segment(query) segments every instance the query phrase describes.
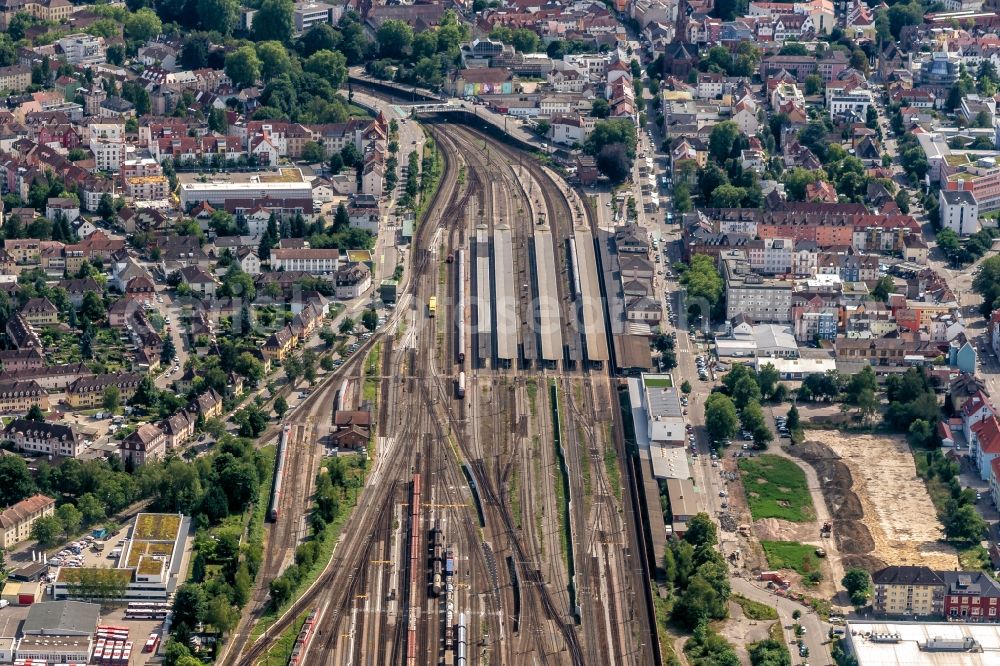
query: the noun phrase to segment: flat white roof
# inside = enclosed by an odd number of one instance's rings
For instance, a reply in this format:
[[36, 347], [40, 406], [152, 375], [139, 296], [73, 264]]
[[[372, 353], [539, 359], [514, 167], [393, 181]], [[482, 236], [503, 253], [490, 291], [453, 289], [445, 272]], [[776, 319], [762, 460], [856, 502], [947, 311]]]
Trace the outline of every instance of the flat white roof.
[[312, 189], [311, 183], [301, 181], [297, 182], [212, 182], [204, 183], [196, 182], [180, 184], [182, 191], [195, 191], [210, 192], [214, 191], [251, 190], [288, 191], [298, 192]]
[[[850, 648], [857, 658], [859, 666], [991, 666], [1000, 663], [1000, 626], [991, 624], [896, 622], [880, 623], [848, 623], [847, 636]], [[966, 639], [974, 640], [980, 649], [975, 651], [949, 650], [940, 648], [959, 645]], [[935, 644], [935, 639], [943, 639], [944, 643]], [[876, 639], [880, 636], [892, 638]], [[930, 642], [932, 649], [927, 649]]]
[[691, 477], [690, 467], [688, 463], [687, 452], [683, 446], [671, 445], [659, 442], [652, 442], [649, 453], [653, 476], [658, 479], [681, 479], [686, 480]]
[[836, 358], [799, 358], [795, 359], [760, 357], [755, 361], [758, 372], [763, 365], [772, 364], [781, 375], [792, 374], [821, 374], [836, 369]]
[[751, 338], [733, 338], [717, 337], [715, 340], [717, 354], [720, 358], [727, 357], [752, 357], [756, 354], [757, 348], [756, 340]]

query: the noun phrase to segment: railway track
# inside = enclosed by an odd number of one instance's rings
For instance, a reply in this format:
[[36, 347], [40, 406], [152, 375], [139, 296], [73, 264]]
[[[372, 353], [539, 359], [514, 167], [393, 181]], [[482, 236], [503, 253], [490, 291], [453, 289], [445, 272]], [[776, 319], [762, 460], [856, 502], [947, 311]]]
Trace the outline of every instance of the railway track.
[[[237, 662], [250, 637], [252, 626], [263, 615], [268, 603], [268, 585], [291, 560], [305, 530], [305, 518], [309, 509], [313, 482], [321, 453], [313, 438], [316, 428], [327, 426], [332, 419], [329, 408], [338, 387], [345, 377], [350, 377], [356, 368], [362, 367], [364, 359], [378, 336], [373, 336], [359, 347], [358, 351], [336, 371], [327, 375], [313, 391], [283, 421], [282, 426], [269, 429], [257, 442], [268, 442], [281, 431], [285, 424], [292, 424], [296, 444], [289, 448], [278, 520], [267, 524], [265, 531], [265, 545], [261, 568], [258, 572], [250, 601], [241, 616], [240, 624], [230, 637], [224, 653], [219, 661], [220, 666], [231, 666]], [[269, 497], [259, 501], [270, 501]]]
[[[632, 534], [626, 534], [616, 493], [612, 492], [604, 467], [604, 446], [615, 446], [615, 442], [605, 442], [608, 435], [601, 422], [618, 421], [612, 403], [617, 404], [606, 376], [587, 371], [575, 376], [586, 384], [582, 400], [567, 400], [566, 448], [569, 460], [577, 578], [588, 596], [579, 600], [588, 638], [585, 657], [580, 656], [579, 640], [564, 638], [575, 662], [619, 664], [649, 663], [650, 653], [633, 649], [635, 613], [630, 602], [633, 578], [624, 562]], [[553, 230], [552, 239], [561, 269], [557, 283], [564, 340], [581, 339], [578, 327], [581, 315], [572, 304], [568, 241], [585, 220], [577, 217], [579, 205], [568, 203], [564, 193], [540, 165], [529, 166], [519, 165], [536, 181], [545, 202], [545, 217]], [[495, 508], [494, 520], [499, 521], [511, 541], [514, 561], [530, 561], [513, 525], [508, 502], [493, 489], [505, 487], [512, 467], [519, 465], [512, 455], [500, 461], [507, 453], [505, 434], [517, 429], [515, 424], [495, 423], [492, 451], [484, 456], [481, 450], [466, 451], [466, 442], [459, 440], [464, 455], [474, 463], [473, 472], [482, 493], [484, 504]], [[536, 605], [532, 603], [530, 589], [533, 583], [545, 587], [530, 568], [510, 575], [510, 588], [521, 587], [519, 624], [531, 624], [533, 610], [558, 621], [564, 614], [549, 594], [540, 596]], [[504, 183], [506, 171], [481, 154], [471, 153], [476, 144], [466, 128], [450, 129], [444, 141], [469, 156], [470, 175], [478, 167], [490, 174], [493, 183]], [[521, 179], [514, 188], [508, 184], [493, 200], [497, 211], [513, 200], [530, 197], [533, 186]], [[516, 234], [524, 240], [531, 231], [531, 216], [522, 216]], [[587, 467], [592, 490], [583, 490], [582, 468]], [[573, 392], [572, 384], [562, 378], [562, 392], [569, 397]], [[514, 152], [489, 143], [489, 154]], [[526, 246], [518, 245], [521, 258], [527, 255]], [[601, 406], [597, 408], [594, 393], [599, 391]], [[567, 636], [564, 622], [559, 632]], [[512, 602], [512, 595], [506, 595], [505, 602]], [[461, 420], [467, 418], [462, 407]], [[491, 222], [496, 216], [485, 215]], [[600, 422], [594, 415], [601, 412]]]

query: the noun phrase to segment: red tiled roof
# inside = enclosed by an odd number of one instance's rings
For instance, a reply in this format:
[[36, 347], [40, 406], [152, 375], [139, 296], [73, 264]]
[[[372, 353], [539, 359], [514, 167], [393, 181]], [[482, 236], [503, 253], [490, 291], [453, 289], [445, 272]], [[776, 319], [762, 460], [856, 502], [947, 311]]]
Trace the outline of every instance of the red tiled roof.
[[1000, 423], [994, 415], [972, 426], [972, 431], [976, 436], [979, 442], [980, 449], [983, 453], [994, 454], [1000, 454]]

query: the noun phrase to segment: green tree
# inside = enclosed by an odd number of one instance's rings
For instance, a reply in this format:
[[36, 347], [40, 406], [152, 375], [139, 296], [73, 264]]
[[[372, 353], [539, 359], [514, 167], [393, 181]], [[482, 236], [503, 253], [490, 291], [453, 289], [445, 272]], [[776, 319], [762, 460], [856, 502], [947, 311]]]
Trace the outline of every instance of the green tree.
[[877, 300], [884, 302], [888, 300], [889, 294], [893, 293], [895, 289], [895, 282], [891, 276], [886, 275], [879, 278], [871, 293], [872, 297]]
[[540, 47], [540, 40], [537, 34], [532, 30], [525, 28], [521, 28], [513, 31], [510, 42], [514, 46], [517, 51], [525, 53], [534, 53], [538, 51]]
[[706, 513], [703, 512], [696, 515], [687, 522], [687, 531], [683, 538], [690, 543], [696, 548], [710, 548], [716, 544], [718, 539], [717, 529], [711, 517]]
[[308, 141], [303, 145], [301, 157], [305, 161], [311, 164], [325, 161], [325, 150], [322, 144], [314, 141]]
[[910, 203], [908, 194], [904, 189], [900, 189], [895, 195], [894, 200], [902, 213], [907, 215], [910, 211]]
[[197, 0], [197, 13], [202, 26], [205, 30], [218, 32], [223, 35], [229, 35], [237, 24], [240, 6], [237, 0]]
[[708, 302], [711, 307], [719, 303], [723, 293], [724, 284], [721, 276], [716, 268], [712, 257], [705, 255], [694, 255], [691, 260], [686, 270], [681, 273], [680, 282], [687, 289], [688, 299], [703, 299]]
[[705, 419], [706, 427], [711, 438], [715, 441], [722, 441], [733, 437], [737, 432], [739, 421], [735, 405], [729, 397], [721, 393], [712, 393], [705, 401]]
[[104, 390], [102, 404], [105, 409], [114, 412], [120, 407], [120, 390], [115, 386], [109, 386]]
[[787, 425], [789, 430], [793, 432], [799, 428], [800, 424], [800, 416], [797, 407], [793, 404], [787, 415]]
[[253, 46], [245, 45], [228, 54], [225, 60], [225, 70], [226, 74], [237, 88], [251, 87], [261, 76], [261, 62]]
[[366, 309], [362, 315], [361, 321], [364, 327], [370, 331], [374, 331], [378, 325], [378, 313], [373, 309]]
[[175, 595], [173, 607], [175, 625], [182, 625], [192, 630], [205, 618], [206, 600], [203, 588], [200, 584], [186, 583], [178, 588]]
[[716, 124], [710, 133], [709, 142], [709, 154], [711, 159], [720, 164], [725, 162], [731, 155], [741, 135], [741, 132], [738, 125], [732, 121], [726, 121]]
[[610, 114], [610, 106], [606, 99], [600, 98], [596, 98], [592, 104], [591, 115], [602, 119], [607, 118]]
[[303, 66], [304, 71], [319, 75], [325, 80], [336, 90], [342, 86], [347, 76], [347, 64], [345, 56], [341, 53], [327, 50], [321, 50], [312, 54], [304, 61]]
[[59, 518], [54, 516], [44, 516], [36, 519], [31, 528], [31, 537], [37, 541], [42, 547], [50, 547], [56, 544], [59, 540], [64, 530]]
[[167, 334], [163, 342], [160, 358], [162, 364], [169, 365], [176, 357], [176, 349], [171, 335]]
[[26, 415], [26, 420], [40, 422], [44, 422], [45, 418], [43, 412], [38, 404], [33, 404], [29, 409]]
[[851, 598], [851, 602], [856, 606], [864, 606], [872, 592], [872, 584], [870, 575], [865, 569], [857, 568], [851, 568], [845, 574], [841, 582]]
[[69, 537], [71, 537], [80, 531], [83, 518], [82, 513], [73, 504], [67, 503], [59, 506], [56, 511], [57, 516], [64, 529], [65, 534]]
[[740, 419], [743, 429], [751, 433], [753, 438], [754, 444], [759, 448], [764, 448], [773, 438], [773, 434], [768, 426], [761, 407], [759, 403], [755, 402], [750, 402], [740, 411]]
[[293, 69], [293, 62], [285, 46], [280, 41], [270, 40], [256, 43], [256, 52], [261, 64], [261, 75], [266, 82], [284, 74], [290, 74]]
[[804, 201], [806, 196], [806, 189], [808, 185], [826, 180], [826, 174], [821, 170], [811, 170], [800, 167], [795, 167], [785, 172], [782, 178], [789, 199], [793, 201]]
[[239, 620], [239, 613], [230, 602], [226, 595], [220, 595], [215, 597], [207, 603], [205, 618], [206, 623], [214, 627], [219, 632], [224, 635], [231, 631], [236, 625]]
[[404, 58], [409, 51], [413, 40], [413, 30], [410, 25], [400, 20], [391, 19], [382, 23], [377, 30], [376, 35], [380, 54], [382, 58], [399, 59]]
[[142, 8], [135, 11], [127, 13], [124, 20], [124, 31], [127, 38], [139, 42], [145, 42], [160, 34], [162, 27], [161, 20], [153, 10], [148, 8]]
[[711, 203], [713, 207], [720, 208], [739, 208], [746, 195], [746, 189], [727, 183], [714, 189], [711, 196]]
[[753, 402], [759, 402], [761, 398], [761, 390], [755, 378], [749, 375], [740, 378], [736, 383], [732, 390], [732, 395], [733, 401], [738, 410], [742, 410], [749, 404]]
[[804, 94], [810, 96], [818, 94], [822, 91], [823, 85], [822, 79], [819, 75], [813, 74], [806, 77], [804, 84]]
[[31, 495], [35, 490], [35, 485], [24, 459], [18, 456], [2, 456], [0, 460], [0, 506], [9, 507]]
[[339, 332], [343, 335], [348, 335], [354, 330], [355, 324], [354, 320], [350, 316], [345, 316], [341, 322], [339, 326]]
[[80, 511], [84, 521], [87, 525], [91, 525], [105, 518], [106, 514], [102, 502], [92, 493], [86, 493], [77, 499], [77, 507]]
[[948, 538], [956, 541], [973, 543], [982, 540], [988, 532], [988, 526], [974, 506], [967, 504], [958, 508], [945, 518], [945, 531]]
[[259, 42], [263, 41], [272, 40], [284, 43], [290, 43], [293, 35], [293, 18], [294, 6], [292, 0], [263, 0], [254, 16], [252, 28], [255, 40]]
[[691, 393], [692, 389], [692, 385], [688, 380], [684, 380], [681, 385], [681, 391], [686, 395]]
[[277, 419], [280, 420], [288, 410], [288, 406], [287, 402], [283, 396], [278, 396], [274, 401], [274, 409]]
[[597, 167], [611, 182], [616, 184], [624, 182], [629, 176], [631, 165], [623, 143], [608, 144], [601, 148], [596, 157]]
[[772, 397], [778, 385], [780, 378], [780, 374], [773, 364], [769, 363], [765, 363], [757, 373], [756, 380], [760, 388], [760, 393], [765, 397]]

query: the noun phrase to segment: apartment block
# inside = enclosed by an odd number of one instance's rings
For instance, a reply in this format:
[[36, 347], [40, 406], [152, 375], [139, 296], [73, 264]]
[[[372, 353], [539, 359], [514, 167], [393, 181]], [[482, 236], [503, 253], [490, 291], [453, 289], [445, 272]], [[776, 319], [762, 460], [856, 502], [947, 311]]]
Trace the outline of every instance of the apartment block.
[[731, 251], [722, 254], [719, 259], [726, 288], [726, 318], [731, 319], [742, 313], [751, 320], [758, 323], [790, 323], [793, 286], [792, 281], [770, 279], [753, 272], [742, 251]]

